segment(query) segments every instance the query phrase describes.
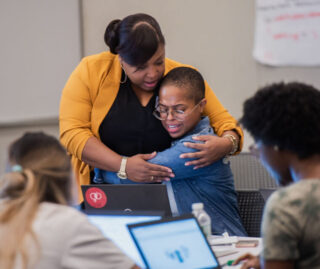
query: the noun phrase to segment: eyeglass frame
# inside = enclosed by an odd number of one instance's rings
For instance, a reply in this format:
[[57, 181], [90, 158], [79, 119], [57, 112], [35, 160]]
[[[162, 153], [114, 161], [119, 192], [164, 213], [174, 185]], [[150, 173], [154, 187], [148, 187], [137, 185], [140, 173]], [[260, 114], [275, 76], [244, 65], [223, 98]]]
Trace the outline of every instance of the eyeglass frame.
[[[184, 121], [186, 117], [190, 115], [195, 109], [198, 106], [203, 102], [204, 98], [199, 102], [187, 113], [181, 110], [172, 109], [172, 110], [171, 114], [174, 119], [178, 121]], [[158, 111], [159, 115], [160, 113], [157, 109], [159, 108], [158, 97], [156, 100], [156, 107], [153, 112], [152, 114], [159, 120], [163, 121], [167, 119], [169, 115], [169, 111], [170, 107], [167, 107], [166, 116], [165, 118], [161, 118], [160, 116], [156, 114]], [[182, 112], [181, 115], [183, 115], [183, 119], [180, 119], [176, 118], [175, 114], [177, 111], [181, 111]]]

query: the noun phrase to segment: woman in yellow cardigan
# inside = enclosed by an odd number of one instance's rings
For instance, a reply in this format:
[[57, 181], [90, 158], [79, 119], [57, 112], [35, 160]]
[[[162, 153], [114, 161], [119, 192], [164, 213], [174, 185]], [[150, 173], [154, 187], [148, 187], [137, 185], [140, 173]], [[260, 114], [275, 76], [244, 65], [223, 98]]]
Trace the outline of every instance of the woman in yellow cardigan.
[[[71, 75], [62, 93], [60, 108], [60, 140], [72, 156], [72, 162], [80, 185], [90, 183], [90, 171], [95, 167], [110, 171], [117, 172], [119, 177], [126, 178], [138, 182], [160, 182], [174, 176], [170, 168], [145, 162], [154, 157], [157, 151], [161, 151], [170, 146], [172, 140], [160, 123], [152, 114], [155, 106], [157, 91], [157, 86], [161, 78], [169, 71], [174, 68], [183, 65], [165, 57], [165, 41], [159, 26], [154, 18], [145, 14], [133, 14], [121, 20], [114, 20], [107, 27], [104, 38], [111, 51], [84, 58]], [[241, 149], [243, 135], [235, 120], [221, 104], [207, 84], [205, 95], [207, 102], [203, 115], [209, 116], [211, 124], [218, 136], [203, 136], [196, 139], [203, 140], [203, 144], [189, 143], [185, 146], [198, 149], [198, 152], [185, 154], [180, 158], [193, 158], [185, 163], [199, 168], [210, 164], [226, 155], [235, 153]]]

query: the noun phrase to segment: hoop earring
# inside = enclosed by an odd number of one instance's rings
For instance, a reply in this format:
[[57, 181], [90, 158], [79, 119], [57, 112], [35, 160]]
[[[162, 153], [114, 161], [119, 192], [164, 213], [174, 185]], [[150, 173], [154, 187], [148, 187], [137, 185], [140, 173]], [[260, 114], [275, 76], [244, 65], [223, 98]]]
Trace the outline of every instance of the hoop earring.
[[124, 80], [121, 80], [122, 76], [122, 75], [121, 73], [120, 83], [122, 84], [126, 82], [127, 80], [127, 75], [122, 66], [121, 65], [122, 69], [122, 70], [125, 75]]

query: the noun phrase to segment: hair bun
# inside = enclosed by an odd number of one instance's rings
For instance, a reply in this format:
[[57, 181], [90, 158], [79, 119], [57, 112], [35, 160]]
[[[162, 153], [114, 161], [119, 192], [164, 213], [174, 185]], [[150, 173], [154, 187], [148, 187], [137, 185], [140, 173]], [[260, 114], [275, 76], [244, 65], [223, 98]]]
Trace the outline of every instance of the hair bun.
[[106, 44], [110, 49], [110, 52], [114, 54], [118, 54], [117, 53], [116, 49], [119, 43], [119, 28], [121, 21], [122, 20], [117, 19], [112, 21], [111, 21], [107, 27], [104, 36], [104, 40]]

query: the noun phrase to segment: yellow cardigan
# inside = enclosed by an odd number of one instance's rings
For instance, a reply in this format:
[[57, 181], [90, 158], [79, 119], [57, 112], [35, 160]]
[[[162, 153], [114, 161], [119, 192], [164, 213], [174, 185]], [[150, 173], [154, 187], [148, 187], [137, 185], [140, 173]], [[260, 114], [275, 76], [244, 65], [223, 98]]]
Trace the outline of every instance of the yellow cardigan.
[[[67, 82], [62, 94], [60, 106], [59, 120], [60, 128], [60, 140], [72, 157], [72, 163], [79, 185], [90, 184], [90, 166], [81, 161], [83, 149], [88, 139], [92, 136], [99, 138], [99, 127], [112, 105], [117, 95], [119, 89], [122, 69], [121, 68], [118, 56], [108, 52], [101, 53], [83, 58], [80, 63], [73, 72]], [[231, 130], [236, 130], [241, 138], [239, 151], [241, 150], [243, 141], [243, 134], [241, 128], [237, 125], [235, 120], [221, 104], [206, 82], [206, 88], [205, 95], [207, 102], [204, 112], [204, 114], [210, 118], [210, 122], [217, 135], [221, 136], [224, 131]], [[172, 69], [183, 65], [167, 58], [165, 60], [165, 74]]]

